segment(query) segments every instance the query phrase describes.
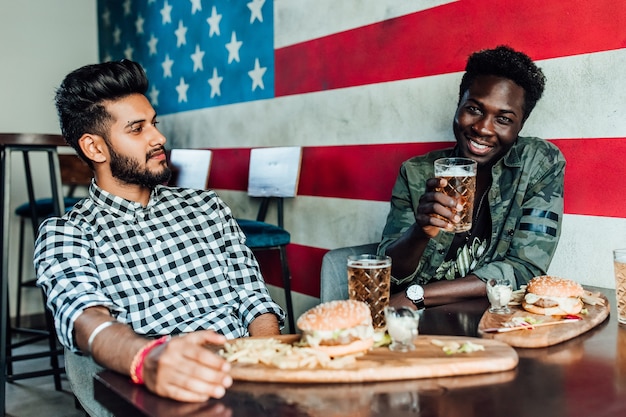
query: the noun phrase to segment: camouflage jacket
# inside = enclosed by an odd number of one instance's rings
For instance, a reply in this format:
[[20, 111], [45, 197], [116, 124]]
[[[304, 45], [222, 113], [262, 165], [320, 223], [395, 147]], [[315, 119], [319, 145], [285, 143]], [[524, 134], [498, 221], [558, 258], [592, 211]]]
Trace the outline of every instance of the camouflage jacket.
[[[492, 167], [493, 182], [488, 197], [492, 226], [489, 245], [470, 271], [484, 281], [492, 277], [505, 276], [514, 277], [518, 287], [526, 283], [534, 276], [545, 274], [554, 254], [559, 239], [563, 212], [563, 191], [565, 160], [559, 149], [551, 143], [538, 138], [519, 137], [510, 151]], [[434, 177], [433, 163], [435, 159], [453, 155], [456, 149], [450, 148], [431, 152], [425, 155], [415, 157], [403, 163], [392, 192], [391, 205], [378, 253], [383, 255], [388, 245], [403, 235], [415, 221], [414, 213], [425, 190], [426, 179]], [[406, 284], [412, 282], [423, 284], [435, 279], [443, 279], [440, 271], [455, 234], [441, 230], [438, 235], [430, 239], [415, 272], [407, 277], [392, 277], [395, 284]]]

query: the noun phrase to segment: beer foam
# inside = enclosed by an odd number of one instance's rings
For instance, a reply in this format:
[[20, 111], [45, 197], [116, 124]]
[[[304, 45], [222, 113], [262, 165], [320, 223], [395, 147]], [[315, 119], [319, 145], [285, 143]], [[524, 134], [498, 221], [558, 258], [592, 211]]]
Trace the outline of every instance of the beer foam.
[[438, 169], [435, 176], [441, 177], [445, 177], [452, 176], [457, 177], [474, 176], [477, 174], [463, 167], [457, 166], [451, 166], [444, 169]]

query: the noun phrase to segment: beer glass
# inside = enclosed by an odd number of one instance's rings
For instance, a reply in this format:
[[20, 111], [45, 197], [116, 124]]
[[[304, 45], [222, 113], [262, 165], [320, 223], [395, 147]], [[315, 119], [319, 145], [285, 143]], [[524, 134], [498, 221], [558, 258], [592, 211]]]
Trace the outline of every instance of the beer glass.
[[360, 255], [349, 256], [347, 263], [348, 285], [349, 299], [365, 302], [370, 308], [374, 328], [379, 328], [384, 327], [385, 323], [384, 308], [389, 304], [390, 290], [391, 264], [391, 258], [387, 256], [382, 256], [366, 254]]
[[616, 302], [618, 318], [618, 322], [622, 324], [626, 324], [626, 249], [617, 249], [613, 251], [614, 258], [614, 265], [616, 288]]
[[454, 213], [459, 215], [461, 220], [455, 226], [455, 233], [464, 232], [470, 230], [472, 226], [473, 208], [476, 185], [476, 181], [477, 163], [471, 159], [453, 157], [455, 158], [439, 158], [434, 163], [435, 178], [447, 179], [447, 185], [436, 190], [441, 192], [457, 200], [463, 207], [461, 211], [457, 212], [453, 209]]

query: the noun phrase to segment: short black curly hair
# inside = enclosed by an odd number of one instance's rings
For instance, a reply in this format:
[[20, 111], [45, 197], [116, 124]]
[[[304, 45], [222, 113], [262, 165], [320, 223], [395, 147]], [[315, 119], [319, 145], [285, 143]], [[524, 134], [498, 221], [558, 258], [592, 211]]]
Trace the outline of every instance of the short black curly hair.
[[468, 59], [459, 90], [459, 102], [478, 76], [491, 75], [506, 78], [511, 80], [524, 89], [525, 93], [524, 108], [524, 121], [528, 118], [544, 91], [546, 79], [541, 69], [525, 54], [505, 45], [501, 45], [493, 49], [487, 49], [475, 52]]

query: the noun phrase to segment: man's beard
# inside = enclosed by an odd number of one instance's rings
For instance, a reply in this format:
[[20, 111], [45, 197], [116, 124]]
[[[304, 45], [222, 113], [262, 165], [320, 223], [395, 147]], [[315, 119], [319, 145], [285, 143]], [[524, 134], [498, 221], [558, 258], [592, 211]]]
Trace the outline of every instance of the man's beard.
[[[138, 161], [118, 153], [111, 147], [109, 147], [110, 155], [111, 159], [110, 168], [113, 177], [128, 184], [135, 184], [152, 189], [158, 185], [166, 183], [171, 178], [171, 170], [166, 164], [161, 171], [156, 173], [152, 172], [147, 169], [141, 169]], [[146, 162], [150, 159], [152, 153], [146, 156]], [[153, 153], [165, 149], [161, 148], [154, 151]]]

